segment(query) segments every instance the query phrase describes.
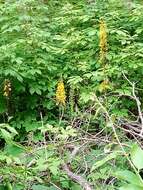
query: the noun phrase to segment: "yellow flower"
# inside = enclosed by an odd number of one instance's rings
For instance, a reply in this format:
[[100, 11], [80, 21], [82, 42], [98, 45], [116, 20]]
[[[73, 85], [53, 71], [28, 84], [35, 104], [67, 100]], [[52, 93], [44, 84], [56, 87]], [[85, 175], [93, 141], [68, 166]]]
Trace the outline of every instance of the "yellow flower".
[[64, 83], [62, 80], [58, 82], [56, 93], [56, 101], [58, 105], [61, 104], [59, 105], [64, 105], [64, 107], [66, 103], [66, 99], [65, 90]]
[[106, 57], [107, 47], [107, 38], [106, 25], [103, 19], [101, 19], [100, 22], [100, 35], [99, 33], [100, 41], [99, 45], [100, 47], [100, 59], [103, 63]]
[[105, 79], [104, 82], [103, 80], [99, 86], [99, 90], [100, 92], [104, 92], [109, 89], [110, 89], [110, 84], [108, 79]]
[[9, 97], [11, 92], [11, 84], [10, 80], [6, 79], [5, 78], [4, 85], [4, 90], [3, 88], [4, 94], [2, 94], [6, 97]]

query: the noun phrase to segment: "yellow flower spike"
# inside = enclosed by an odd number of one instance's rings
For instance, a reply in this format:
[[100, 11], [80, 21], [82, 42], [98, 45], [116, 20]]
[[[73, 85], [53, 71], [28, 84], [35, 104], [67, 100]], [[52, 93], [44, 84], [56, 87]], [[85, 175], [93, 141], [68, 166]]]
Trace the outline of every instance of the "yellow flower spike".
[[105, 62], [104, 61], [106, 57], [107, 49], [107, 38], [106, 25], [103, 19], [101, 17], [100, 22], [100, 31], [99, 35], [100, 41], [99, 45], [100, 49], [100, 58], [101, 62]]
[[99, 90], [100, 92], [104, 92], [109, 89], [110, 89], [110, 84], [108, 79], [106, 79], [102, 82], [101, 83], [99, 86]]
[[6, 97], [9, 97], [11, 92], [11, 84], [10, 80], [6, 79], [5, 78], [4, 84], [4, 88], [3, 89], [4, 93], [2, 94]]
[[60, 80], [58, 83], [56, 93], [56, 99], [57, 105], [61, 105], [65, 106], [66, 102], [66, 94], [65, 96], [66, 92], [65, 94], [65, 89], [63, 80]]

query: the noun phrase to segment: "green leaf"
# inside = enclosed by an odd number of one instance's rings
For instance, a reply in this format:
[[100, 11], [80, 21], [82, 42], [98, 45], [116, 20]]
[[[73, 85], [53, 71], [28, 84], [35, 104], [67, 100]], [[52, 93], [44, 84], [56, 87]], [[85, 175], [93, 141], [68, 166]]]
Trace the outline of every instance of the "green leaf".
[[143, 150], [136, 144], [134, 144], [131, 149], [131, 159], [136, 168], [140, 170], [141, 169], [143, 168]]
[[7, 127], [8, 124], [4, 123], [1, 123], [0, 126], [0, 128], [4, 128]]
[[99, 161], [98, 161], [92, 166], [91, 171], [92, 171], [103, 165], [110, 160], [116, 158], [118, 154], [117, 152], [114, 152], [112, 153], [108, 155], [106, 155], [108, 156], [103, 159]]
[[82, 189], [79, 185], [74, 183], [71, 188], [71, 190], [82, 190]]
[[7, 146], [6, 144], [5, 151], [6, 153], [13, 156], [17, 156], [25, 152], [25, 150], [17, 146], [12, 144], [8, 144]]
[[42, 93], [40, 89], [36, 89], [36, 93], [39, 95], [43, 94]]
[[14, 134], [18, 134], [16, 130], [12, 127], [11, 128], [8, 124], [6, 127], [10, 132]]
[[117, 174], [115, 174], [117, 178], [124, 180], [132, 184], [133, 185], [141, 186], [143, 189], [143, 181], [140, 181], [142, 180], [138, 177], [140, 176], [138, 176], [132, 172], [128, 170], [123, 170], [125, 171], [119, 171], [115, 173]]
[[17, 184], [15, 184], [13, 188], [13, 190], [23, 190], [24, 188], [24, 186]]
[[7, 131], [4, 129], [0, 129], [1, 131], [1, 133], [4, 139], [7, 140], [11, 140], [12, 139], [12, 135]]
[[143, 190], [143, 188], [132, 184], [127, 184], [129, 185], [126, 185], [122, 187], [119, 188], [119, 190]]
[[32, 188], [32, 190], [49, 190], [49, 187], [47, 187], [43, 185], [33, 185]]
[[29, 90], [31, 95], [33, 95], [35, 93], [35, 89], [31, 87]]
[[59, 190], [55, 187], [53, 186], [51, 186], [47, 189], [50, 190]]
[[72, 85], [76, 85], [78, 83], [82, 82], [83, 79], [79, 76], [72, 76], [74, 77], [70, 77], [70, 80], [69, 78], [68, 83]]
[[19, 75], [17, 74], [16, 76], [17, 80], [21, 82], [22, 83], [23, 82], [23, 78]]
[[6, 187], [5, 186], [0, 184], [0, 190], [6, 190]]
[[86, 103], [91, 100], [93, 99], [91, 94], [87, 92], [82, 92], [84, 93], [81, 93], [80, 97], [80, 101], [84, 103]]
[[50, 170], [52, 174], [56, 176], [58, 173], [58, 167], [57, 167], [53, 165], [54, 166], [50, 166], [49, 169]]
[[6, 187], [7, 185], [7, 190], [13, 190], [12, 186], [10, 182], [7, 182], [7, 183]]

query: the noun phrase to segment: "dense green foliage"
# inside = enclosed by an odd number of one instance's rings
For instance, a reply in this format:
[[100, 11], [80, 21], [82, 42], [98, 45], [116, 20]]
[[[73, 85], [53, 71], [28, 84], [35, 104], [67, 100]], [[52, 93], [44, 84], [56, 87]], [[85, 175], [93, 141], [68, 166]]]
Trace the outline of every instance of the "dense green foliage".
[[[70, 88], [76, 90], [79, 107], [83, 109], [89, 105], [84, 104], [88, 102], [90, 93], [93, 92], [102, 95], [104, 88], [108, 90], [109, 94], [114, 93], [118, 93], [127, 95], [131, 94], [130, 86], [127, 81], [123, 78], [122, 71], [126, 74], [131, 81], [136, 82], [138, 88], [142, 88], [142, 42], [141, 38], [142, 32], [142, 16], [141, 12], [142, 8], [140, 4], [133, 4], [130, 9], [126, 3], [119, 2], [115, 8], [114, 1], [100, 3], [81, 2], [36, 1], [8, 1], [1, 5], [1, 38], [0, 42], [1, 46], [0, 51], [1, 73], [1, 105], [0, 109], [2, 113], [8, 112], [9, 116], [19, 117], [29, 116], [34, 118], [38, 117], [38, 112], [42, 110], [49, 119], [55, 119], [57, 107], [55, 103], [55, 93], [58, 80], [62, 76], [66, 84], [68, 97], [70, 94]], [[108, 32], [108, 51], [106, 63], [104, 67], [99, 63], [99, 20], [102, 16], [106, 21]], [[107, 103], [114, 105], [111, 112], [118, 116], [120, 113], [116, 113], [120, 106], [121, 113], [125, 113], [122, 109], [133, 109], [130, 100], [125, 99], [121, 101], [117, 98], [110, 97], [107, 98]], [[9, 100], [8, 105], [3, 94], [3, 83], [5, 79], [9, 79], [12, 84], [12, 94]], [[102, 83], [106, 77], [109, 81], [108, 86]]]
[[[133, 135], [123, 127], [123, 123], [130, 123], [136, 120], [140, 126], [141, 119], [143, 82], [142, 78], [143, 72], [143, 21], [143, 1], [105, 0], [20, 0], [6, 0], [0, 2], [0, 67], [1, 65], [0, 78], [1, 85], [0, 92], [0, 130], [1, 140], [0, 173], [1, 189], [16, 190], [54, 190], [58, 189], [81, 190], [81, 184], [71, 179], [66, 173], [63, 168], [63, 164], [70, 159], [70, 155], [71, 151], [68, 145], [81, 147], [82, 151], [73, 157], [72, 163], [68, 163], [74, 172], [84, 177], [86, 181], [90, 182], [93, 189], [119, 189], [120, 186], [125, 185], [121, 190], [141, 190], [143, 183], [139, 173], [143, 166], [139, 155], [143, 154], [141, 149], [136, 145], [132, 145], [135, 141], [139, 142], [137, 134]], [[104, 62], [100, 61], [100, 24], [101, 18], [106, 25], [107, 35], [107, 50]], [[56, 104], [56, 91], [58, 83], [61, 79], [64, 83], [66, 96], [66, 106]], [[131, 158], [126, 155], [124, 151], [131, 152]], [[141, 139], [142, 134], [136, 131]], [[125, 129], [129, 134], [124, 133]], [[119, 140], [123, 143], [124, 148]], [[124, 180], [116, 180], [120, 178]]]

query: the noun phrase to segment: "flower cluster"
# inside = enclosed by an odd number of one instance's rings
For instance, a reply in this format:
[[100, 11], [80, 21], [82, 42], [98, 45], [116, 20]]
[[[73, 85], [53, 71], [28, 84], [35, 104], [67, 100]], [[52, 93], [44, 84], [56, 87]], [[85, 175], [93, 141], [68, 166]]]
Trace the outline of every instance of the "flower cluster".
[[64, 107], [66, 103], [66, 99], [65, 90], [64, 83], [62, 80], [58, 82], [56, 93], [56, 101], [58, 105], [61, 104], [59, 105], [64, 105]]
[[106, 25], [103, 19], [101, 19], [100, 22], [100, 35], [99, 33], [100, 39], [100, 44], [99, 42], [100, 50], [100, 58], [101, 62], [105, 62], [104, 61], [106, 57], [107, 47], [107, 38]]
[[3, 88], [4, 94], [2, 94], [6, 97], [9, 97], [11, 92], [11, 84], [10, 80], [6, 79], [4, 82], [4, 90]]

